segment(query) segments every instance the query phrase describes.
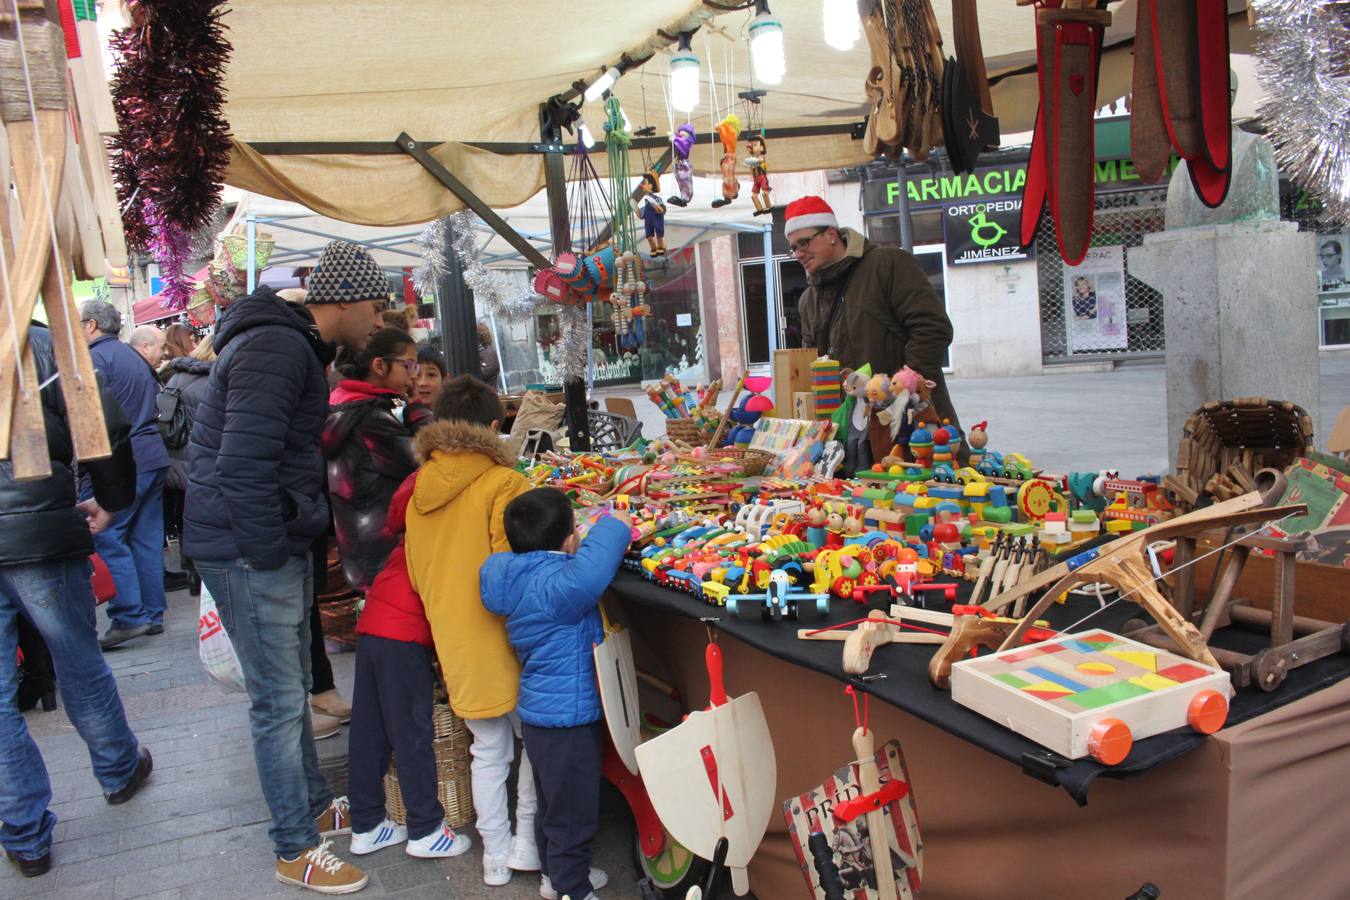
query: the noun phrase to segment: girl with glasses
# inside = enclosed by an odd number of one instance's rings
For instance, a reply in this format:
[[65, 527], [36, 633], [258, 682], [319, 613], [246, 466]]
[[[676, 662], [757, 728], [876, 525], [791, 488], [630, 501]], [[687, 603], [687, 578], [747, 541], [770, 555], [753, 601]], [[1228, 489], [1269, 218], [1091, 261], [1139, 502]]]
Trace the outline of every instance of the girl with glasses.
[[398, 537], [387, 528], [386, 518], [395, 490], [417, 466], [410, 432], [402, 419], [406, 401], [420, 368], [414, 340], [404, 331], [387, 327], [374, 333], [365, 349], [353, 357], [348, 378], [340, 382], [330, 395], [330, 405], [321, 446], [326, 465], [333, 517], [346, 580], [356, 591], [366, 592], [396, 544]]

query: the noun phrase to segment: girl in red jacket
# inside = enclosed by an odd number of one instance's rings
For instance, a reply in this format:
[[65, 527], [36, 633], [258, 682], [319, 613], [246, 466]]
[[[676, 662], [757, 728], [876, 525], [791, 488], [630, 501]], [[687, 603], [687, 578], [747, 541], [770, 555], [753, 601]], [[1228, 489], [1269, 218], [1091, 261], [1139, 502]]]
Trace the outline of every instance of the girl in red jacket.
[[[438, 796], [432, 718], [434, 679], [432, 634], [420, 599], [409, 579], [403, 541], [407, 508], [416, 480], [415, 471], [396, 489], [388, 510], [387, 530], [400, 538], [370, 587], [357, 626], [356, 668], [349, 739], [349, 798], [352, 821], [351, 853], [360, 855], [406, 841], [405, 852], [413, 857], [440, 858], [456, 856], [470, 849], [470, 837], [455, 832], [446, 822]], [[393, 752], [397, 754], [399, 783], [407, 811], [407, 827], [397, 825], [386, 815], [383, 782]]]

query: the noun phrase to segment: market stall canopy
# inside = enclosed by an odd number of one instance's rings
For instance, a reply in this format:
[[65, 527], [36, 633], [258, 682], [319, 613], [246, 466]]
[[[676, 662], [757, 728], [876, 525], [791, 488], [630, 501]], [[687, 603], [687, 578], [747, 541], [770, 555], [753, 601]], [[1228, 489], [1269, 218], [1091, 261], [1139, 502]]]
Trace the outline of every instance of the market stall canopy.
[[[356, 0], [338, 7], [320, 0], [237, 0], [224, 18], [234, 49], [226, 80], [234, 147], [227, 181], [234, 186], [301, 204], [324, 215], [366, 225], [403, 225], [429, 221], [464, 206], [410, 156], [378, 149], [405, 133], [419, 142], [437, 144], [431, 154], [490, 207], [518, 206], [544, 186], [544, 166], [538, 152], [499, 153], [484, 144], [525, 146], [540, 139], [540, 104], [580, 80], [590, 82], [624, 53], [632, 61], [651, 59], [623, 76], [615, 89], [636, 128], [652, 124], [663, 137], [670, 130], [665, 98], [669, 36], [701, 26], [693, 47], [703, 60], [702, 102], [691, 120], [702, 135], [730, 108], [731, 96], [752, 86], [744, 31], [754, 9], [725, 12], [726, 3], [642, 2], [597, 9], [563, 6], [549, 0], [426, 3], [413, 0]], [[776, 172], [834, 168], [868, 161], [861, 143], [849, 130], [864, 118], [863, 80], [871, 62], [864, 42], [839, 52], [822, 41], [821, 0], [773, 0], [772, 9], [783, 25], [787, 74], [763, 99], [763, 125], [770, 129], [771, 168]], [[1007, 0], [981, 0], [978, 9], [994, 104], [1005, 134], [1029, 129], [1036, 109], [1034, 11]], [[1128, 92], [1135, 4], [1128, 0], [1114, 7], [1115, 24], [1107, 34], [1098, 99], [1105, 104]], [[948, 54], [953, 51], [950, 8], [935, 3]], [[716, 156], [701, 146], [690, 159], [701, 171], [715, 170]], [[596, 128], [601, 116], [589, 103], [582, 113]], [[714, 109], [708, 77], [711, 72], [720, 104]], [[1245, 34], [1245, 16], [1233, 16], [1234, 27]], [[1243, 11], [1243, 0], [1229, 0], [1230, 12]]]

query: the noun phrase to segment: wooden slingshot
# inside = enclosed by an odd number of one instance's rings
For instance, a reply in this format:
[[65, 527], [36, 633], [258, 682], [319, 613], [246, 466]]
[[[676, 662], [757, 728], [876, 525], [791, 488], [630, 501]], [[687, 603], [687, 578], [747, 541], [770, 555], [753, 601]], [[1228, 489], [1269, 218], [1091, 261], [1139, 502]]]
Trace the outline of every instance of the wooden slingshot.
[[[1215, 570], [1206, 604], [1200, 605], [1195, 587], [1194, 568], [1175, 569], [1172, 602], [1179, 614], [1188, 620], [1199, 620], [1199, 634], [1208, 641], [1215, 629], [1232, 624], [1269, 630], [1270, 646], [1253, 654], [1212, 649], [1218, 661], [1230, 672], [1235, 687], [1255, 686], [1264, 691], [1274, 691], [1284, 680], [1290, 670], [1338, 652], [1350, 651], [1350, 623], [1335, 623], [1295, 615], [1295, 578], [1298, 552], [1305, 548], [1306, 539], [1271, 537], [1260, 533], [1246, 536], [1225, 551], [1226, 557]], [[1231, 598], [1253, 549], [1274, 553], [1274, 585], [1271, 611], [1252, 607], [1245, 598]], [[1136, 640], [1166, 649], [1172, 647], [1168, 636], [1155, 625], [1133, 619], [1125, 625], [1124, 633]], [[1177, 537], [1174, 559], [1175, 566], [1196, 558], [1197, 541], [1195, 536]], [[1282, 474], [1265, 496], [1281, 496], [1285, 487]]]
[[45, 478], [51, 474], [37, 372], [28, 337], [28, 325], [40, 291], [52, 333], [52, 341], [76, 457], [85, 461], [111, 455], [95, 373], [73, 304], [69, 267], [55, 223], [66, 158], [67, 99], [64, 40], [60, 27], [45, 18], [45, 3], [23, 0], [0, 10], [0, 118], [4, 122], [23, 223], [17, 246], [11, 246], [7, 229], [3, 237], [4, 290], [0, 295], [5, 310], [0, 315], [0, 458], [10, 458], [16, 479]]
[[[941, 644], [947, 639], [947, 635], [928, 631], [908, 632], [902, 630], [903, 619], [909, 619], [950, 627], [953, 619], [951, 614], [908, 607], [892, 606], [893, 616], [888, 616], [880, 610], [873, 610], [865, 620], [822, 629], [798, 629], [798, 640], [827, 641], [843, 641], [842, 669], [846, 674], [861, 675], [868, 670], [873, 653], [880, 647], [892, 643], [927, 644]], [[856, 625], [854, 629], [844, 630], [848, 625]]]
[[1003, 650], [1018, 645], [1027, 629], [1064, 593], [1077, 584], [1098, 581], [1113, 585], [1121, 591], [1121, 596], [1139, 604], [1157, 620], [1162, 631], [1189, 658], [1217, 668], [1222, 667], [1207, 645], [1207, 637], [1163, 595], [1145, 557], [1150, 543], [1196, 535], [1211, 528], [1262, 523], [1307, 511], [1305, 505], [1269, 506], [1278, 495], [1271, 491], [1265, 495], [1253, 492], [1133, 533], [1101, 547], [1086, 551], [991, 599], [985, 608], [998, 611], [1037, 591], [1045, 591], [1025, 618], [1007, 637], [999, 649]]

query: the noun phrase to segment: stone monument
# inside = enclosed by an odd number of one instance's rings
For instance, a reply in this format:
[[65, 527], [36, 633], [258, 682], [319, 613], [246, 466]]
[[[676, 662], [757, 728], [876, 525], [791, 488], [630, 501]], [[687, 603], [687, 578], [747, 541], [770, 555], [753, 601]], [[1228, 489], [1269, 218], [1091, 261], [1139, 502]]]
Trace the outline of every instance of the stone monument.
[[1218, 208], [1208, 209], [1195, 194], [1183, 161], [1169, 182], [1164, 232], [1146, 235], [1141, 246], [1127, 249], [1128, 273], [1163, 293], [1166, 342], [1166, 375], [1169, 460], [1173, 470], [1185, 420], [1207, 401], [1256, 396], [1296, 402], [1316, 419], [1320, 400], [1316, 275], [1312, 233], [1300, 233], [1296, 223], [1279, 221], [1278, 183], [1272, 147], [1264, 138], [1232, 129], [1234, 170], [1228, 196]]

